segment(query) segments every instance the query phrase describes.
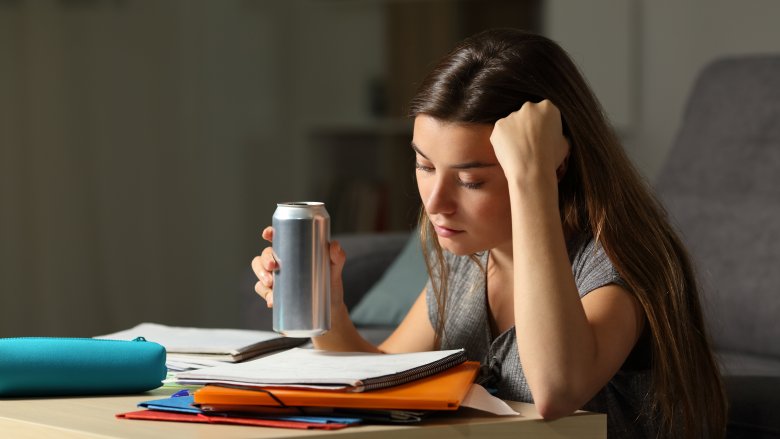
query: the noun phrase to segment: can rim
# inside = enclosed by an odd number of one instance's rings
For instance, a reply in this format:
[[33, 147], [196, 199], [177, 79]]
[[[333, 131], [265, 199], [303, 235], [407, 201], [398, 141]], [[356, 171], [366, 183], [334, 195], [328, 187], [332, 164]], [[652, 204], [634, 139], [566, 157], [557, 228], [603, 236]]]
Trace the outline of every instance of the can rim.
[[287, 202], [277, 203], [277, 207], [303, 207], [320, 206], [324, 206], [324, 202], [310, 201], [301, 201], [299, 202]]

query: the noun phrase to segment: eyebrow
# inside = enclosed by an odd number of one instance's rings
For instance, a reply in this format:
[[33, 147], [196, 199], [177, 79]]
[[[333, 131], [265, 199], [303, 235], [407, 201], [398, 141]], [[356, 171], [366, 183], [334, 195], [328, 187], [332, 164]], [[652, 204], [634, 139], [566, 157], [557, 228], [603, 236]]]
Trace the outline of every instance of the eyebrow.
[[[476, 161], [471, 161], [450, 166], [450, 168], [463, 170], [464, 169], [482, 168], [493, 167], [497, 165], [495, 164], [487, 163]], [[413, 150], [418, 154], [427, 160], [430, 160], [419, 148], [413, 141], [410, 144]]]

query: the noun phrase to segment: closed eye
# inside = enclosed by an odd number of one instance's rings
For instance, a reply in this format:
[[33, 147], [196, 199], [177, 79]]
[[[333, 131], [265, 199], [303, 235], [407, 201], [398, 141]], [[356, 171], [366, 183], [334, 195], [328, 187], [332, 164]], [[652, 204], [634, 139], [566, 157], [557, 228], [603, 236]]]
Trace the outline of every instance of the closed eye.
[[430, 173], [434, 171], [434, 169], [433, 167], [425, 166], [418, 162], [415, 163], [415, 168], [423, 172]]
[[478, 189], [485, 183], [483, 182], [469, 182], [459, 181], [459, 184], [464, 187], [468, 189]]

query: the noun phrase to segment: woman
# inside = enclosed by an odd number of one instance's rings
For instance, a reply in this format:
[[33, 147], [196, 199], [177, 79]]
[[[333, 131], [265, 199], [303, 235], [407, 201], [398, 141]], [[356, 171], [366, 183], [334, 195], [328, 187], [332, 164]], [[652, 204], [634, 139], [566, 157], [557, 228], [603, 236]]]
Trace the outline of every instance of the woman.
[[[331, 243], [333, 330], [312, 340], [317, 348], [352, 351], [402, 352], [465, 347], [469, 358], [483, 363], [482, 383], [505, 399], [534, 402], [543, 418], [555, 419], [581, 408], [608, 413], [609, 437], [722, 437], [725, 429], [725, 402], [718, 372], [704, 327], [695, 279], [689, 258], [663, 211], [625, 155], [598, 103], [573, 63], [559, 46], [544, 37], [509, 29], [485, 31], [464, 41], [440, 62], [422, 83], [411, 105], [417, 181], [423, 204], [420, 219], [430, 280], [401, 324], [378, 348], [359, 337], [342, 300], [341, 271], [346, 257], [336, 242]], [[273, 259], [268, 248], [252, 262], [259, 279], [255, 290], [271, 304]], [[263, 237], [272, 240], [271, 228], [264, 230]]]

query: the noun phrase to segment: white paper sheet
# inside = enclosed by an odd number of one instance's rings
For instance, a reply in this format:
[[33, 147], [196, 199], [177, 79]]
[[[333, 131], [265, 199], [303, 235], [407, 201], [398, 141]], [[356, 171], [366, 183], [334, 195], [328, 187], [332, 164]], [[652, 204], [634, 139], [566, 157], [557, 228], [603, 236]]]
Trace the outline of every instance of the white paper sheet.
[[176, 327], [150, 323], [141, 323], [133, 328], [110, 334], [94, 337], [97, 338], [127, 340], [131, 340], [137, 337], [144, 337], [146, 340], [156, 342], [164, 346], [168, 352], [216, 354], [236, 354], [251, 346], [261, 342], [281, 338], [280, 334], [268, 331], [263, 331], [232, 329], [217, 329]]
[[510, 415], [519, 415], [519, 413], [515, 411], [503, 401], [487, 392], [483, 387], [477, 384], [472, 384], [471, 388], [464, 399], [461, 404], [462, 407], [467, 407], [503, 416]]
[[240, 382], [248, 384], [339, 384], [351, 386], [361, 386], [363, 381], [371, 378], [389, 376], [432, 363], [463, 351], [462, 349], [454, 350], [407, 353], [403, 354], [386, 354], [343, 352], [334, 352], [295, 348], [286, 351], [246, 362], [196, 370], [177, 374], [177, 378], [183, 381], [198, 380], [225, 381]]

